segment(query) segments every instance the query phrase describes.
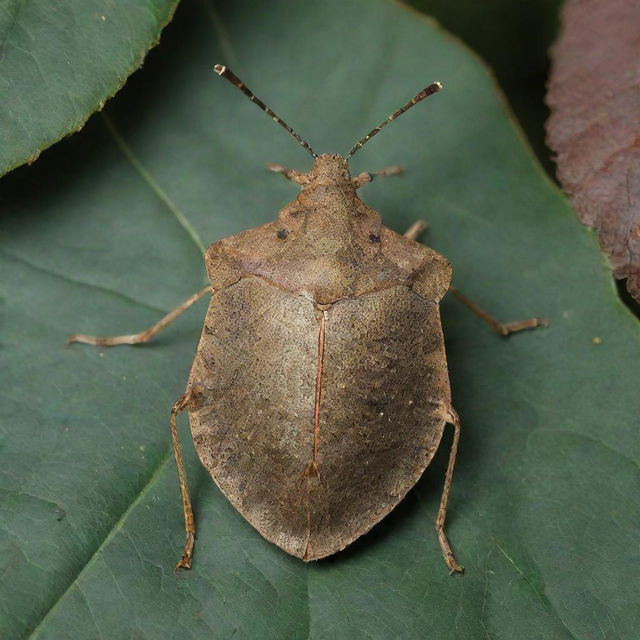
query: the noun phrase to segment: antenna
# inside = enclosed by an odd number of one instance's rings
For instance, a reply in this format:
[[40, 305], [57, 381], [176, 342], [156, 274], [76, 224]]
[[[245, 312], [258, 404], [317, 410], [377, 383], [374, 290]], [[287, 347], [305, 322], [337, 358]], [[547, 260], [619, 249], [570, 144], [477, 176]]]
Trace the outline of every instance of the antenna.
[[216, 64], [213, 69], [218, 75], [226, 79], [241, 91], [253, 102], [261, 109], [271, 116], [273, 120], [279, 124], [292, 136], [316, 159], [317, 156], [308, 143], [268, 107], [225, 65]]
[[441, 82], [434, 82], [420, 92], [406, 104], [389, 116], [386, 120], [376, 127], [370, 132], [365, 137], [355, 144], [346, 157], [347, 161], [352, 156], [370, 139], [376, 135], [381, 129], [404, 113], [413, 106], [417, 104], [438, 91], [443, 88]]

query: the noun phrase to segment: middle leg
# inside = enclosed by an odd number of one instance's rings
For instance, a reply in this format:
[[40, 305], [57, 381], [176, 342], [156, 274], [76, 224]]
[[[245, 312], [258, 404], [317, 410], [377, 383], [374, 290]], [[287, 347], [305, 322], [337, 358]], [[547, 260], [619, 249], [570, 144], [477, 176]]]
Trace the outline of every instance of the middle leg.
[[[548, 326], [548, 322], [544, 319], [535, 317], [519, 321], [504, 323], [498, 321], [478, 305], [462, 294], [457, 288], [450, 286], [449, 290], [455, 295], [457, 299], [485, 322], [497, 333], [504, 336], [520, 331], [540, 327], [544, 327]], [[408, 238], [415, 241], [427, 227], [427, 223], [421, 220], [417, 220], [403, 235]]]
[[147, 342], [152, 337], [161, 331], [185, 311], [207, 294], [213, 291], [212, 286], [208, 285], [191, 296], [177, 307], [167, 314], [156, 323], [147, 329], [136, 334], [132, 334], [115, 336], [97, 336], [81, 334], [75, 334], [68, 336], [67, 343], [70, 344], [75, 342], [99, 346], [105, 346], [130, 345]]
[[427, 228], [427, 223], [423, 220], [418, 220], [412, 224], [403, 235], [405, 237], [411, 240], [417, 241], [419, 237]]
[[488, 324], [491, 329], [503, 336], [507, 336], [513, 333], [524, 330], [548, 326], [548, 321], [542, 318], [535, 317], [519, 321], [515, 321], [506, 323], [501, 323], [479, 306], [461, 293], [459, 290], [450, 285], [450, 291], [455, 295], [458, 300], [481, 319]]

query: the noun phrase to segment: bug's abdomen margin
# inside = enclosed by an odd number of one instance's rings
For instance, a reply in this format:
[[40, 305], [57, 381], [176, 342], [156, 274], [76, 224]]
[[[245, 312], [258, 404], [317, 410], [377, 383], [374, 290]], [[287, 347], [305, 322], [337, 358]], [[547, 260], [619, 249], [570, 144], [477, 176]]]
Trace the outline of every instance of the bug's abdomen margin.
[[[309, 299], [277, 288], [257, 277], [248, 277], [217, 293], [212, 300], [188, 385], [199, 390], [200, 404], [190, 412], [193, 437], [202, 462], [229, 500], [262, 535], [291, 554], [311, 560], [335, 553], [351, 543], [389, 513], [415, 483], [437, 450], [444, 424], [438, 412], [439, 403], [449, 401], [450, 393], [438, 307], [401, 285], [337, 302], [321, 310]], [[308, 473], [314, 461], [318, 472]]]

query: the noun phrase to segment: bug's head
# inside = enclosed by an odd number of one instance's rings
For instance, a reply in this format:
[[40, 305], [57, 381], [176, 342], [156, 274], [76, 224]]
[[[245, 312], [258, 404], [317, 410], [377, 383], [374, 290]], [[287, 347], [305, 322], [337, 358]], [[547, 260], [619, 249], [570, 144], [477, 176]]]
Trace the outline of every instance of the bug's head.
[[324, 154], [319, 156], [314, 152], [308, 143], [258, 98], [248, 88], [229, 68], [223, 65], [217, 64], [214, 69], [217, 74], [225, 78], [245, 94], [248, 98], [269, 115], [303, 146], [315, 159], [314, 166], [308, 175], [312, 179], [323, 182], [330, 177], [334, 178], [332, 184], [342, 180], [349, 180], [348, 161], [366, 142], [376, 135], [384, 127], [415, 105], [442, 88], [440, 82], [435, 82], [426, 87], [403, 106], [390, 115], [386, 120], [372, 130], [352, 147], [346, 156]]
[[339, 187], [352, 183], [347, 161], [342, 155], [322, 154], [316, 157], [313, 167], [308, 174], [309, 181], [318, 186], [334, 186]]

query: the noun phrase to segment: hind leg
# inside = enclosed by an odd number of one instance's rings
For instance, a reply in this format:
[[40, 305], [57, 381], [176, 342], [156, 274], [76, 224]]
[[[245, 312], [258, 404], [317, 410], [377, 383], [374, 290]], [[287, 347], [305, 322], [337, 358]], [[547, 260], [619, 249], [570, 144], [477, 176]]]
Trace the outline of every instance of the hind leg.
[[192, 558], [196, 532], [195, 523], [186, 476], [186, 472], [177, 429], [176, 419], [176, 415], [188, 407], [192, 398], [190, 389], [176, 401], [171, 410], [170, 419], [171, 436], [175, 459], [183, 508], [185, 531], [185, 542], [183, 551], [181, 557], [176, 566], [176, 570], [181, 568], [186, 569], [191, 569]]
[[464, 573], [464, 567], [459, 564], [455, 557], [445, 533], [444, 528], [455, 463], [457, 455], [457, 451], [460, 432], [460, 419], [455, 411], [452, 407], [448, 406], [444, 408], [443, 419], [454, 427], [454, 435], [450, 451], [449, 459], [445, 477], [445, 481], [436, 520], [436, 530], [444, 559], [451, 573]]

